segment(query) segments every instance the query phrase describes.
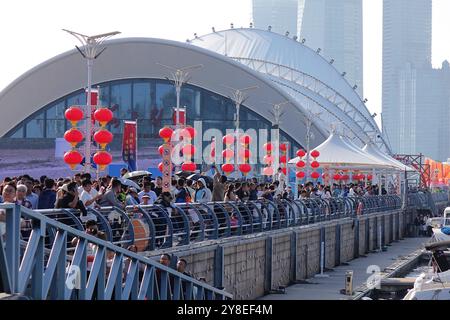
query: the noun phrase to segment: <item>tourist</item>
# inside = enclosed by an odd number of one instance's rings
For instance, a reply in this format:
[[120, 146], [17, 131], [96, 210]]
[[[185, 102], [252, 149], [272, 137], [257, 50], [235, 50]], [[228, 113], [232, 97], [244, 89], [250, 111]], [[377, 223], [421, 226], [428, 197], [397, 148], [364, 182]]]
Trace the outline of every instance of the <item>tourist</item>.
[[249, 187], [250, 188], [249, 193], [249, 201], [254, 201], [258, 200], [258, 188], [256, 183], [252, 182]]
[[190, 179], [187, 179], [186, 182], [186, 188], [188, 191], [192, 200], [193, 199], [195, 198], [195, 188], [194, 190], [193, 185], [194, 181]]
[[101, 194], [94, 188], [92, 188], [92, 182], [86, 179], [82, 181], [82, 191], [80, 196], [80, 200], [82, 201], [86, 208], [90, 208], [93, 209], [101, 207], [95, 202], [101, 198]]
[[143, 195], [147, 195], [150, 197], [149, 204], [153, 204], [157, 199], [158, 197], [156, 193], [152, 189], [151, 191], [152, 184], [149, 182], [144, 182], [143, 185], [143, 190], [138, 194], [140, 202], [142, 199]]
[[249, 200], [250, 195], [249, 190], [249, 186], [247, 182], [243, 182], [241, 185], [241, 187], [237, 192], [236, 190], [236, 195], [240, 201], [241, 201], [245, 202]]
[[186, 188], [185, 185], [185, 179], [181, 178], [177, 180], [177, 191], [175, 199], [175, 203], [188, 203], [192, 202], [190, 194]]
[[163, 187], [162, 189], [162, 177], [158, 176], [155, 181], [155, 184], [154, 189], [152, 189], [155, 193], [158, 198], [161, 195]]
[[128, 206], [136, 206], [140, 204], [140, 200], [136, 188], [132, 187], [131, 186], [128, 190], [125, 201], [127, 207]]
[[233, 184], [229, 184], [226, 189], [225, 191], [225, 195], [223, 201], [226, 202], [233, 202], [237, 200], [237, 197], [235, 193], [234, 192], [234, 186]]
[[128, 169], [126, 168], [121, 168], [120, 171], [120, 177], [123, 177], [127, 172], [128, 174]]
[[32, 193], [33, 187], [33, 183], [31, 177], [29, 178], [31, 179], [26, 180], [24, 184], [25, 184], [27, 188], [27, 192], [26, 199], [29, 200], [32, 205], [32, 209], [37, 209], [38, 207], [38, 203], [39, 199], [38, 195], [33, 192]]
[[122, 185], [120, 181], [116, 179], [112, 180], [111, 179], [111, 183], [110, 187], [102, 197], [99, 202], [100, 207], [110, 207], [108, 206], [117, 207], [123, 209], [125, 208], [124, 204], [117, 199], [117, 196], [121, 193], [122, 187]]
[[199, 178], [197, 181], [196, 186], [197, 184], [197, 189], [195, 195], [195, 202], [198, 203], [204, 203], [211, 202], [212, 198], [212, 194], [210, 190], [206, 187], [206, 183], [204, 179], [205, 178]]
[[54, 190], [55, 182], [53, 179], [46, 178], [44, 181], [44, 188], [42, 192], [39, 197], [38, 205], [38, 209], [50, 209], [55, 207], [56, 199], [56, 191]]
[[26, 200], [27, 188], [25, 185], [21, 184], [17, 186], [16, 193], [16, 199], [15, 203], [19, 205], [23, 206], [29, 209], [32, 209], [32, 205], [30, 201], [27, 198]]
[[58, 199], [55, 208], [68, 208], [77, 209], [81, 212], [81, 216], [87, 217], [87, 212], [86, 208], [83, 203], [79, 200], [79, 196], [77, 187], [76, 182], [72, 182], [63, 185], [61, 189], [62, 193], [62, 197]]
[[225, 193], [225, 188], [227, 180], [226, 176], [221, 174], [216, 166], [215, 165], [211, 167], [215, 170], [215, 173], [213, 179], [213, 184], [212, 201], [214, 202], [218, 202], [223, 201]]

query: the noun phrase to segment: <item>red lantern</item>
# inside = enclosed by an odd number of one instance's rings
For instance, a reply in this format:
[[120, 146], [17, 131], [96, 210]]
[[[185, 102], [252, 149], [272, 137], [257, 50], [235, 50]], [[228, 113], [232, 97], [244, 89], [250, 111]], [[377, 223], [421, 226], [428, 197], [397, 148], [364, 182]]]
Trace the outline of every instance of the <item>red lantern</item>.
[[234, 151], [230, 149], [227, 149], [222, 152], [222, 157], [227, 160], [230, 159], [232, 159], [234, 156]]
[[72, 145], [72, 147], [74, 147], [83, 140], [83, 135], [78, 129], [72, 128], [65, 132], [64, 137], [64, 139]]
[[252, 140], [251, 136], [247, 135], [244, 135], [240, 137], [240, 142], [245, 145], [249, 145], [252, 141]]
[[368, 175], [367, 178], [367, 180], [371, 181], [373, 178], [373, 176], [372, 175]]
[[264, 149], [268, 152], [272, 152], [273, 148], [273, 144], [271, 142], [267, 142], [269, 143], [264, 144]]
[[163, 164], [161, 161], [158, 165], [158, 168], [160, 172], [163, 172]]
[[64, 162], [69, 165], [72, 170], [75, 169], [76, 166], [81, 163], [83, 158], [81, 154], [77, 151], [75, 150], [71, 150], [73, 151], [66, 152], [64, 155]]
[[163, 127], [165, 128], [160, 129], [159, 134], [162, 139], [167, 143], [171, 138], [173, 133], [173, 129], [172, 129], [168, 127]]
[[104, 170], [106, 166], [110, 164], [112, 161], [112, 157], [108, 152], [104, 151], [100, 151], [96, 153], [93, 158], [94, 162], [95, 163], [99, 166], [100, 170]]
[[164, 151], [164, 147], [162, 144], [160, 147], [159, 145], [158, 151], [161, 156], [163, 155]]
[[215, 149], [211, 149], [210, 156], [213, 160], [214, 159], [216, 155]]
[[267, 167], [263, 169], [263, 174], [266, 176], [272, 176], [274, 173], [274, 171], [272, 167]]
[[94, 134], [94, 141], [98, 143], [101, 147], [103, 149], [105, 149], [106, 145], [112, 142], [113, 138], [113, 135], [109, 131], [105, 129], [102, 129], [100, 130]]
[[335, 174], [333, 177], [334, 180], [339, 181], [341, 179], [341, 175], [339, 174]]
[[194, 146], [190, 144], [186, 145], [182, 148], [183, 155], [187, 156], [191, 156], [196, 153], [195, 152], [196, 150]]
[[304, 150], [298, 150], [297, 152], [297, 156], [301, 158], [305, 157], [306, 153]]
[[196, 169], [197, 168], [195, 163], [183, 163], [181, 167], [181, 170], [187, 172], [194, 172]]
[[353, 174], [353, 179], [357, 181], [360, 181], [361, 180], [361, 176], [357, 174], [355, 174], [354, 176]]
[[318, 172], [312, 172], [311, 177], [314, 179], [319, 179], [320, 175]]
[[252, 168], [250, 164], [241, 164], [240, 166], [239, 164], [239, 169], [243, 174], [245, 177], [252, 169]]
[[109, 122], [113, 119], [113, 115], [112, 111], [107, 108], [100, 108], [96, 110], [94, 114], [94, 119], [99, 122], [102, 127], [103, 127]]
[[280, 163], [285, 163], [283, 164], [287, 163], [287, 157], [284, 155], [280, 157]]
[[274, 159], [273, 156], [269, 155], [265, 155], [263, 160], [265, 164], [269, 165], [272, 164]]
[[296, 166], [299, 168], [304, 168], [306, 165], [304, 161], [301, 160], [297, 162]]
[[197, 133], [195, 129], [192, 127], [186, 127], [182, 132], [182, 136], [189, 140], [191, 140], [195, 137]]
[[314, 160], [311, 164], [311, 167], [315, 169], [319, 168], [320, 166], [319, 162], [315, 161]]
[[363, 174], [359, 175], [359, 179], [362, 180], [366, 179], [365, 178], [365, 176], [366, 175]]
[[224, 164], [223, 166], [222, 164], [222, 169], [225, 174], [227, 175], [234, 171], [234, 165], [232, 164]]
[[251, 157], [251, 153], [250, 150], [246, 149], [241, 149], [240, 152], [240, 156], [244, 159], [246, 160], [250, 158]]
[[287, 169], [286, 168], [282, 168], [282, 171], [285, 176], [287, 173]]
[[311, 152], [311, 156], [314, 158], [318, 158], [320, 156], [320, 152], [316, 150], [315, 150]]
[[305, 176], [305, 172], [301, 171], [299, 172], [297, 172], [296, 176], [298, 179], [302, 179], [305, 178], [306, 174]]
[[70, 121], [73, 127], [76, 126], [77, 122], [82, 120], [84, 115], [81, 109], [77, 107], [74, 107], [76, 106], [68, 108], [65, 112], [65, 118], [69, 121]]
[[281, 151], [286, 152], [287, 150], [287, 145], [283, 143], [281, 144], [280, 145], [280, 149]]
[[350, 180], [349, 179], [349, 175], [343, 175], [341, 178], [341, 180], [346, 181]]
[[235, 140], [235, 138], [233, 134], [229, 134], [223, 137], [223, 143], [226, 145], [230, 145], [234, 144]]

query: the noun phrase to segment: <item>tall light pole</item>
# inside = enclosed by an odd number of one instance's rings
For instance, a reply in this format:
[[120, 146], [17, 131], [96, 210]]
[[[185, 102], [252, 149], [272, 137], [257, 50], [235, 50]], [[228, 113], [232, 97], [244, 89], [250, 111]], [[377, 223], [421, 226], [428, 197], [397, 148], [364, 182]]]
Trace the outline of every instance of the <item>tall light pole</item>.
[[308, 179], [310, 176], [310, 152], [311, 154], [310, 145], [312, 132], [311, 132], [313, 121], [313, 119], [317, 117], [317, 118], [323, 113], [314, 113], [309, 109], [307, 109], [306, 112], [305, 124], [306, 126], [306, 146], [307, 150], [306, 161], [307, 159], [306, 166], [306, 178]]
[[[175, 86], [176, 92], [176, 107], [175, 130], [174, 144], [179, 142], [179, 132], [181, 128], [180, 119], [180, 102], [181, 90], [182, 86], [190, 80], [190, 76], [189, 71], [202, 68], [204, 66], [201, 64], [177, 68], [169, 66], [160, 63], [156, 63], [159, 65], [170, 70], [171, 70], [171, 77], [167, 79], [173, 82]], [[186, 120], [186, 113], [185, 115], [185, 122]]]
[[235, 170], [236, 172], [240, 169], [238, 169], [239, 149], [239, 139], [240, 117], [240, 107], [245, 101], [249, 97], [245, 95], [245, 92], [259, 88], [258, 86], [253, 86], [241, 89], [238, 89], [223, 85], [232, 91], [230, 99], [235, 103], [236, 110], [236, 114], [235, 131], [236, 129], [235, 138], [236, 142], [235, 140], [236, 145], [235, 150]]
[[70, 30], [62, 29], [63, 31], [67, 32], [76, 38], [82, 44], [82, 48], [76, 46], [77, 49], [87, 62], [88, 79], [87, 88], [88, 92], [86, 100], [87, 100], [86, 107], [86, 119], [85, 150], [84, 154], [85, 158], [85, 172], [90, 172], [91, 166], [92, 122], [92, 114], [91, 95], [93, 62], [105, 51], [106, 47], [103, 45], [106, 40], [120, 33], [118, 31], [102, 34], [91, 36], [84, 35]]
[[288, 104], [291, 102], [287, 101], [285, 101], [280, 103], [274, 104], [270, 104], [272, 107], [272, 111], [270, 112], [274, 118], [274, 129], [275, 129], [274, 133], [275, 137], [274, 136], [272, 140], [276, 142], [274, 158], [274, 164], [273, 162], [274, 170], [274, 176], [276, 176], [278, 171], [277, 171], [280, 166], [279, 162], [280, 134], [280, 130], [281, 118], [284, 114], [283, 106]]

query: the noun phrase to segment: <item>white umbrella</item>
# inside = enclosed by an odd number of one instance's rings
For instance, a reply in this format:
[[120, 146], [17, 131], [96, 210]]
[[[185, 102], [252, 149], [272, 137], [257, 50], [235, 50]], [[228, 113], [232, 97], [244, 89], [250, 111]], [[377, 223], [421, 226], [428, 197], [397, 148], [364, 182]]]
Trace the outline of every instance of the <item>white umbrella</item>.
[[131, 180], [127, 179], [126, 179], [122, 177], [118, 180], [122, 183], [121, 184], [129, 187], [133, 187], [137, 189], [137, 190], [141, 190], [140, 186], [138, 184]]
[[127, 179], [132, 179], [140, 177], [147, 176], [151, 175], [151, 173], [147, 171], [135, 171], [131, 172], [127, 172], [122, 178]]

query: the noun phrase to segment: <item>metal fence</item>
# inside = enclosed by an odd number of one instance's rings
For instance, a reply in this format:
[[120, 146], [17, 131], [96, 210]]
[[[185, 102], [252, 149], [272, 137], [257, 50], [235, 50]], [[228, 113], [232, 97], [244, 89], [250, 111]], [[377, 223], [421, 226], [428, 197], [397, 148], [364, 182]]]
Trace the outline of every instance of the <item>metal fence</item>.
[[[126, 247], [131, 244], [135, 244], [139, 251], [148, 251], [199, 242], [206, 240], [218, 239], [311, 224], [320, 222], [397, 209], [401, 208], [401, 199], [396, 196], [375, 196], [352, 198], [310, 199], [291, 201], [286, 200], [272, 201], [263, 200], [244, 202], [218, 202], [202, 204], [196, 203], [175, 204], [171, 207], [164, 207], [159, 205], [139, 206], [130, 206], [123, 210], [111, 207], [96, 210], [88, 209], [90, 216], [96, 218], [100, 230], [104, 232], [107, 240], [118, 246]], [[81, 231], [85, 230], [76, 210], [39, 210], [42, 214]], [[55, 234], [49, 232], [46, 244], [54, 241]]]
[[[77, 212], [66, 210], [45, 210], [38, 212], [13, 204], [0, 205], [7, 222], [0, 222], [0, 292], [22, 294], [36, 299], [125, 300], [192, 300], [233, 299], [231, 294], [185, 275], [145, 257], [120, 247], [141, 241], [155, 243], [154, 237], [146, 237], [140, 240], [141, 230], [134, 223], [134, 216], [114, 208], [103, 208], [98, 211], [91, 211], [97, 218], [98, 224], [105, 233], [108, 241], [104, 241], [86, 233]], [[136, 214], [142, 213], [144, 217], [138, 218], [147, 221], [147, 226], [155, 226], [151, 211], [164, 212], [154, 208], [141, 208], [131, 211]]]
[[424, 209], [433, 210], [436, 204], [441, 203], [449, 202], [449, 194], [445, 192], [439, 193], [419, 193], [410, 193], [406, 196], [408, 197], [407, 204], [409, 207], [414, 207], [418, 209]]

